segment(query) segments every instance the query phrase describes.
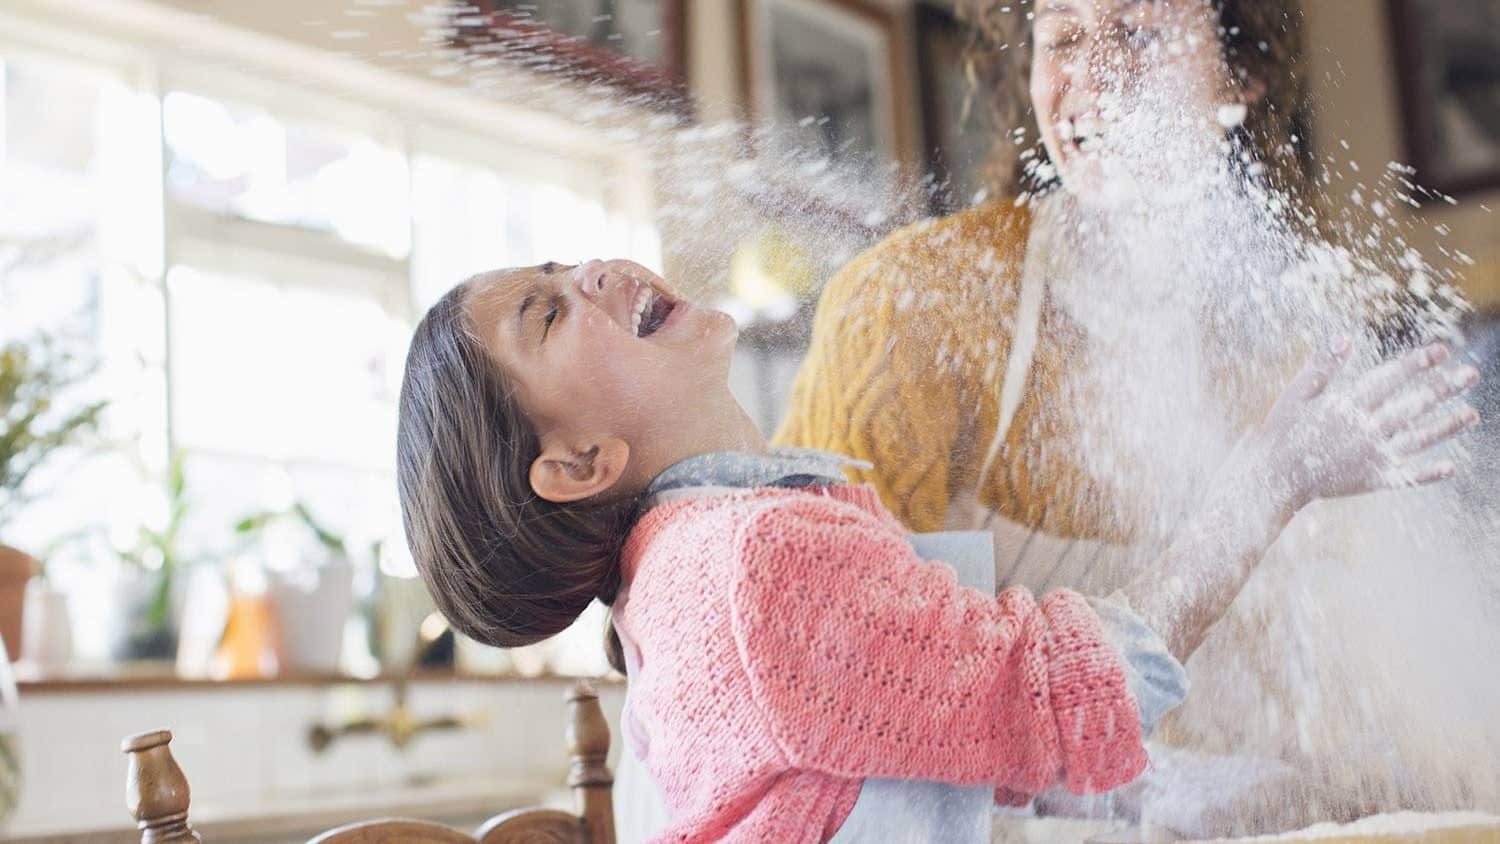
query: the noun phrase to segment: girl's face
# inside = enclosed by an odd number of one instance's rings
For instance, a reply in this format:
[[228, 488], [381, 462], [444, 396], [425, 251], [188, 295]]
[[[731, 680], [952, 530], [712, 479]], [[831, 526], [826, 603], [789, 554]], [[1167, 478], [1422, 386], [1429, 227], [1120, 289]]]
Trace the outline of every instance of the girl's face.
[[1076, 194], [1098, 188], [1110, 171], [1110, 164], [1123, 158], [1160, 159], [1165, 157], [1156, 143], [1221, 139], [1220, 107], [1244, 100], [1234, 87], [1222, 53], [1216, 14], [1207, 0], [1038, 0], [1035, 9], [1030, 96], [1045, 148], [1066, 189]]
[[634, 445], [669, 429], [673, 414], [690, 413], [709, 395], [727, 394], [728, 367], [738, 330], [730, 317], [720, 312], [701, 309], [675, 296], [663, 280], [640, 264], [624, 260], [590, 261], [573, 267], [551, 263], [529, 268], [495, 271], [476, 280], [467, 300], [470, 318], [489, 352], [517, 384], [519, 402], [546, 440], [603, 436], [619, 438]]

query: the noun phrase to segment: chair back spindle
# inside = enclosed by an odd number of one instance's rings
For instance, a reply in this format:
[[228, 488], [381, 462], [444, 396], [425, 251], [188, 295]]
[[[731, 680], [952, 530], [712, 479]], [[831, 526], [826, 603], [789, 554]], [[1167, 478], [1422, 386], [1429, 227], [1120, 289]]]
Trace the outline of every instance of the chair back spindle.
[[128, 757], [126, 796], [127, 809], [136, 820], [140, 831], [142, 844], [201, 844], [201, 838], [188, 822], [190, 791], [186, 776], [170, 751], [171, 731], [158, 730], [133, 736], [123, 740], [121, 748]]
[[567, 783], [574, 793], [576, 814], [541, 808], [519, 810], [497, 815], [479, 829], [476, 836], [481, 844], [513, 844], [517, 842], [565, 842], [569, 844], [616, 844], [611, 793], [613, 777], [607, 766], [610, 737], [608, 725], [601, 708], [597, 692], [591, 683], [580, 681], [565, 694], [569, 709], [566, 730], [570, 767]]
[[613, 776], [607, 765], [610, 742], [609, 726], [600, 706], [597, 692], [591, 684], [579, 683], [571, 688], [567, 696], [570, 711], [567, 733], [571, 766], [568, 785], [574, 790], [578, 814], [583, 820], [588, 841], [592, 844], [615, 844], [612, 799]]

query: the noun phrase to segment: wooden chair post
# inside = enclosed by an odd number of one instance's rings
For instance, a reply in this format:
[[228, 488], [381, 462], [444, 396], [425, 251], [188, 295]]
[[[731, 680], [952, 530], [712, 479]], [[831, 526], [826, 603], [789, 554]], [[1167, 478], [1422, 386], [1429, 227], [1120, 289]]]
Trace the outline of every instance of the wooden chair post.
[[170, 752], [171, 732], [166, 729], [134, 735], [124, 740], [120, 749], [129, 756], [126, 790], [126, 807], [137, 821], [142, 844], [201, 844], [201, 838], [188, 822], [190, 791], [186, 776]]
[[590, 844], [615, 844], [614, 823], [611, 791], [614, 780], [607, 764], [610, 741], [609, 727], [601, 708], [597, 692], [589, 682], [580, 682], [571, 688], [567, 696], [570, 712], [567, 733], [571, 765], [568, 783], [575, 793], [578, 814], [584, 822], [586, 839]]

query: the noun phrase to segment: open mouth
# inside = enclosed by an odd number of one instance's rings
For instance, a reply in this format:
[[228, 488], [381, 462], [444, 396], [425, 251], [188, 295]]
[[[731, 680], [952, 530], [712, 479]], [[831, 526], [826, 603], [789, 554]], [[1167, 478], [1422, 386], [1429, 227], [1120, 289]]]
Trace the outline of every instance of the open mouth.
[[1103, 143], [1103, 132], [1101, 127], [1097, 125], [1097, 121], [1085, 120], [1063, 120], [1058, 123], [1057, 130], [1058, 134], [1072, 152], [1088, 154], [1099, 151]]
[[637, 337], [645, 338], [656, 332], [666, 321], [679, 305], [677, 301], [657, 292], [648, 286], [643, 286], [637, 295], [632, 314], [632, 328]]

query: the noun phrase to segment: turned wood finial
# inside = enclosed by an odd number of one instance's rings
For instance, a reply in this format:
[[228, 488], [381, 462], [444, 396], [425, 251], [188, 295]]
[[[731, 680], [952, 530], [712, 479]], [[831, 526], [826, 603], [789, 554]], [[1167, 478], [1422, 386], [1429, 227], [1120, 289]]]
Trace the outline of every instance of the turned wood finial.
[[574, 685], [565, 696], [570, 707], [567, 734], [571, 765], [568, 784], [574, 791], [578, 805], [578, 811], [585, 823], [590, 844], [614, 844], [613, 813], [611, 791], [614, 780], [607, 764], [610, 741], [609, 727], [599, 703], [598, 695], [591, 683], [583, 681]]
[[202, 842], [187, 820], [190, 797], [189, 786], [185, 775], [170, 751], [171, 731], [158, 730], [129, 737], [122, 742], [121, 750], [129, 757], [126, 788], [126, 808], [137, 821], [142, 844], [181, 844], [185, 842]]

